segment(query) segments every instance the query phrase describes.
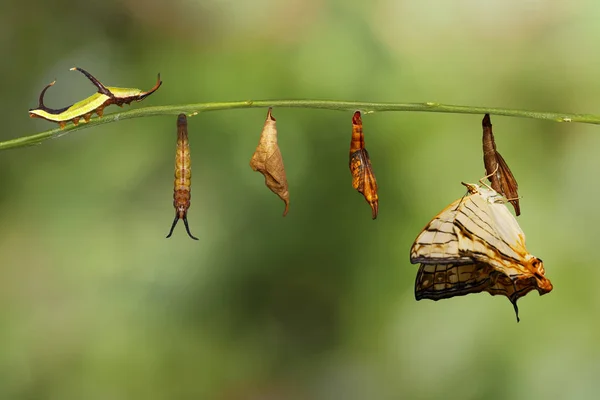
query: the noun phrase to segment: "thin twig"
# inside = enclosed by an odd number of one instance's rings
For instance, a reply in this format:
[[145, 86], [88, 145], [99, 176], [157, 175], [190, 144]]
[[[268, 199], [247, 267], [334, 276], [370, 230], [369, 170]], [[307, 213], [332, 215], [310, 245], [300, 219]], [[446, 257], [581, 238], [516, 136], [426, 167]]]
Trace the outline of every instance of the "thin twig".
[[262, 100], [258, 101], [249, 101], [214, 103], [206, 103], [145, 107], [106, 115], [101, 118], [95, 118], [86, 123], [82, 122], [77, 126], [70, 124], [63, 130], [57, 128], [31, 135], [0, 142], [0, 150], [23, 147], [38, 144], [48, 139], [61, 137], [76, 131], [91, 127], [127, 119], [154, 116], [177, 115], [181, 113], [191, 114], [209, 111], [245, 108], [286, 107], [322, 109], [353, 112], [359, 110], [364, 114], [386, 111], [403, 111], [449, 113], [474, 114], [487, 114], [538, 119], [560, 122], [576, 122], [594, 124], [600, 124], [600, 115], [586, 114], [576, 114], [549, 112], [543, 112], [509, 109], [450, 105], [429, 102], [425, 103], [378, 103], [323, 100]]

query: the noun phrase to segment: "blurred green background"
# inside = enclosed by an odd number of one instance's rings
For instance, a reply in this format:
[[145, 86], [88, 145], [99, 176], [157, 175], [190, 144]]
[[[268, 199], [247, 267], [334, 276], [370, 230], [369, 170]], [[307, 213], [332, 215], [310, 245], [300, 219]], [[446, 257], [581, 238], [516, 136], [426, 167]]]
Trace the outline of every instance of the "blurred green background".
[[[418, 113], [379, 113], [363, 116], [366, 140], [380, 188], [380, 216], [372, 222], [368, 203], [352, 189], [348, 161], [352, 112], [274, 109], [290, 188], [292, 208], [284, 220], [282, 202], [265, 188], [263, 177], [248, 167], [267, 111], [259, 109], [210, 112], [189, 119], [193, 177], [190, 225], [199, 242], [189, 239], [180, 225], [170, 240], [165, 239], [173, 217], [172, 199], [176, 117], [158, 117], [130, 120], [85, 130], [38, 146], [0, 152], [0, 399], [475, 399], [594, 398], [600, 390], [600, 293], [597, 289], [600, 271], [592, 254], [597, 245], [600, 130], [595, 126], [492, 116], [498, 147], [519, 181], [523, 215], [519, 218], [530, 252], [543, 259], [555, 291], [541, 298], [534, 292], [520, 300], [521, 322], [517, 324], [509, 301], [482, 293], [438, 302], [414, 300], [413, 289], [417, 266], [409, 263], [409, 246], [425, 224], [445, 206], [466, 193], [459, 181], [477, 181], [484, 173], [481, 149], [481, 115]], [[109, 85], [149, 89], [161, 71], [163, 88], [135, 107], [217, 101], [308, 98], [364, 101], [435, 102], [566, 112], [598, 113], [600, 3], [591, 1], [376, 0], [371, 2], [335, 0], [194, 1], [124, 0], [86, 1], [3, 0], [0, 6], [1, 141], [54, 128], [53, 123], [27, 118], [43, 86], [55, 78], [58, 82], [46, 95], [46, 105], [60, 108], [95, 92], [84, 77], [67, 69], [80, 65]]]

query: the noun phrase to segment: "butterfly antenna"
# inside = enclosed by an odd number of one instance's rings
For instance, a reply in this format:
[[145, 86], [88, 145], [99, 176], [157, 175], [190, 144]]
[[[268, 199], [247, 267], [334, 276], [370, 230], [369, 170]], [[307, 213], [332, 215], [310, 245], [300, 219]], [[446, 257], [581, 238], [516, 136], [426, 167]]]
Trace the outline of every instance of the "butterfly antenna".
[[496, 174], [499, 168], [499, 163], [496, 163], [496, 167], [494, 170], [494, 171], [480, 179], [479, 182], [483, 185], [491, 189], [484, 181], [484, 180], [488, 179], [492, 176]]

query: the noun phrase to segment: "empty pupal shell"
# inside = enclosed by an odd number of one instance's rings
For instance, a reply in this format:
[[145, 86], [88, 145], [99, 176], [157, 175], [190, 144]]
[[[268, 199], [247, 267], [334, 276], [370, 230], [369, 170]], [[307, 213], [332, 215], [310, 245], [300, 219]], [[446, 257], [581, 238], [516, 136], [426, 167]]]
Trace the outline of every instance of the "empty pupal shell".
[[286, 174], [280, 149], [278, 145], [277, 136], [276, 120], [272, 115], [272, 110], [270, 107], [260, 136], [259, 143], [250, 161], [250, 165], [253, 170], [259, 172], [264, 175], [266, 185], [271, 191], [279, 196], [285, 202], [285, 208], [283, 216], [287, 215], [290, 203], [288, 185]]

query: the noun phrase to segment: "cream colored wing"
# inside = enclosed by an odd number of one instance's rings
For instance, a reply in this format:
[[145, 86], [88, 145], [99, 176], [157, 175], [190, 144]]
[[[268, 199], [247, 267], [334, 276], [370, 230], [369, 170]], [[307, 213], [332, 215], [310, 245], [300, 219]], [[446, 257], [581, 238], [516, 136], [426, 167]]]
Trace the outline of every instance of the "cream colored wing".
[[459, 264], [472, 263], [473, 260], [468, 256], [463, 256], [459, 254], [458, 241], [454, 226], [454, 222], [457, 214], [462, 204], [463, 199], [459, 199], [448, 206], [437, 215], [423, 230], [416, 238], [411, 248], [410, 257], [411, 263], [435, 264], [442, 263], [452, 263]]
[[412, 263], [436, 264], [440, 263], [445, 264], [449, 263], [462, 264], [471, 263], [475, 261], [490, 263], [497, 257], [497, 252], [502, 257], [510, 262], [519, 262], [528, 254], [524, 246], [524, 235], [515, 219], [505, 206], [506, 199], [493, 190], [480, 187], [474, 184], [465, 184], [469, 190], [470, 194], [454, 202], [439, 213], [423, 230], [412, 245], [410, 258]]
[[506, 199], [494, 191], [483, 187], [478, 187], [478, 192], [465, 198], [456, 216], [454, 224], [455, 232], [459, 242], [458, 247], [460, 254], [491, 265], [509, 275], [512, 275], [503, 269], [515, 264], [525, 264], [532, 257], [525, 247], [525, 240], [524, 235], [515, 218], [505, 205]]
[[[489, 265], [511, 279], [518, 279], [534, 277], [536, 283], [531, 287], [538, 290], [541, 295], [552, 291], [552, 283], [544, 276], [545, 272], [542, 261], [529, 253], [525, 246], [525, 236], [514, 216], [510, 212], [506, 206], [506, 199], [493, 190], [478, 186], [477, 192], [466, 198], [456, 217], [454, 226], [458, 242], [459, 254]], [[518, 292], [523, 292], [519, 288]]]

